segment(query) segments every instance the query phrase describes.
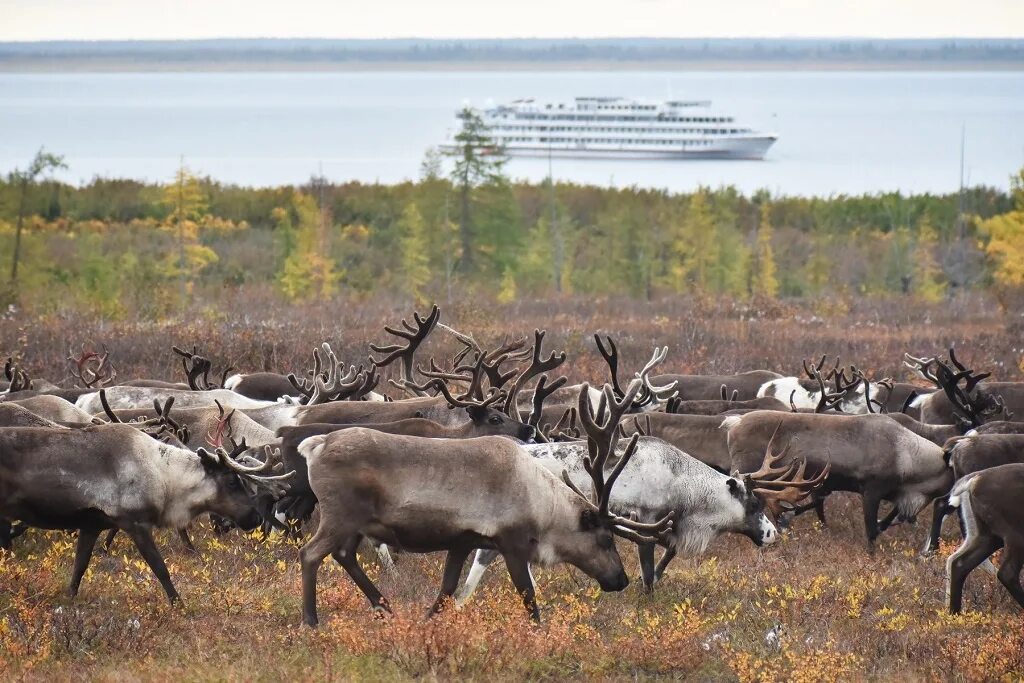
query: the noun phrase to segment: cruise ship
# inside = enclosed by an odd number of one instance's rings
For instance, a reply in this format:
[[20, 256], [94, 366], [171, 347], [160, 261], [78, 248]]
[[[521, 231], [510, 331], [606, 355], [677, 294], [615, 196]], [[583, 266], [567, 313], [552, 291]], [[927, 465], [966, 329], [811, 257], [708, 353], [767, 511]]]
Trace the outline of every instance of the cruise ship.
[[712, 112], [710, 101], [647, 101], [618, 97], [578, 97], [571, 103], [552, 103], [521, 99], [482, 111], [482, 118], [494, 142], [510, 156], [550, 156], [576, 158], [657, 159], [762, 159], [777, 138], [775, 134], [756, 131], [736, 123], [733, 117]]

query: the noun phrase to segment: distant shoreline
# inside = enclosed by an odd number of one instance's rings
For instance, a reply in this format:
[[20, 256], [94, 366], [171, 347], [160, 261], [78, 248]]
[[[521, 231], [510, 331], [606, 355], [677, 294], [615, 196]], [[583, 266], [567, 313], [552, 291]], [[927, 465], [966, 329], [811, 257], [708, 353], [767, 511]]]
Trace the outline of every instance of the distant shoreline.
[[1011, 72], [1024, 71], [1024, 61], [966, 60], [895, 60], [875, 61], [855, 60], [845, 61], [823, 60], [639, 60], [531, 61], [524, 60], [452, 61], [352, 61], [234, 60], [161, 61], [117, 59], [60, 57], [51, 59], [37, 58], [24, 59], [12, 58], [0, 60], [0, 73], [19, 74], [74, 73], [195, 73], [276, 72], [284, 73], [375, 72], [400, 72], [567, 71], [724, 71], [760, 71], [767, 72], [790, 71], [833, 71], [838, 72], [867, 71], [971, 72], [1002, 71]]

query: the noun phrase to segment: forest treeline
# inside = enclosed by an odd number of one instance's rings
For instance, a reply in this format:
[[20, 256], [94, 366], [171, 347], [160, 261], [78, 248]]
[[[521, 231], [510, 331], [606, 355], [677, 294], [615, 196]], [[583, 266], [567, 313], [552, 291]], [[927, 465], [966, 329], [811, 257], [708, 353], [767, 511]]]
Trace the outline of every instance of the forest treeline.
[[981, 39], [959, 38], [933, 39], [733, 39], [609, 38], [603, 39], [568, 38], [564, 39], [391, 39], [369, 40], [287, 39], [226, 39], [166, 41], [48, 41], [28, 43], [0, 43], [0, 69], [59, 64], [75, 65], [117, 62], [124, 64], [215, 64], [219, 62], [269, 61], [301, 66], [305, 63], [377, 63], [381, 62], [442, 63], [504, 62], [511, 63], [639, 62], [688, 62], [785, 63], [804, 61], [820, 64], [873, 63], [1001, 63], [1020, 64], [1024, 59], [1024, 41], [1013, 39]]
[[[988, 289], [1007, 302], [1024, 287], [1024, 170], [1013, 179], [1009, 192], [983, 186], [943, 195], [893, 193], [822, 198], [744, 194], [729, 186], [680, 194], [648, 189], [510, 182], [498, 165], [484, 159], [456, 159], [448, 170], [437, 155], [427, 155], [419, 181], [396, 184], [331, 183], [319, 178], [297, 187], [246, 188], [194, 176], [185, 168], [164, 184], [98, 177], [82, 187], [10, 173], [0, 184], [0, 253], [6, 261], [2, 302], [44, 314], [72, 308], [111, 317], [159, 317], [175, 310], [186, 299], [227, 297], [253, 287], [289, 300], [399, 296], [425, 300], [448, 300], [469, 295], [497, 301], [574, 295], [649, 298], [678, 294], [753, 298], [846, 296], [915, 297], [934, 302], [969, 289]], [[20, 213], [22, 221], [16, 269], [11, 269]]]

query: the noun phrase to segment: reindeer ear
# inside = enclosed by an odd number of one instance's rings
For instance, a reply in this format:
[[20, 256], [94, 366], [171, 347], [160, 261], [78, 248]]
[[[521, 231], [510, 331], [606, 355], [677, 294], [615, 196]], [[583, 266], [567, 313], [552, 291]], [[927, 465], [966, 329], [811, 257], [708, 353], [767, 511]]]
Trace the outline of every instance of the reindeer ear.
[[484, 419], [487, 414], [487, 408], [480, 405], [470, 405], [466, 406], [466, 410], [470, 417], [475, 421]]
[[600, 517], [597, 511], [588, 507], [581, 512], [580, 524], [581, 530], [586, 531], [599, 527], [601, 523]]
[[734, 477], [730, 477], [727, 481], [727, 486], [731, 494], [738, 498], [742, 497], [743, 490], [738, 480]]
[[218, 469], [220, 466], [220, 462], [218, 456], [214, 454], [212, 454], [204, 448], [200, 447], [196, 451], [205, 470], [209, 471]]

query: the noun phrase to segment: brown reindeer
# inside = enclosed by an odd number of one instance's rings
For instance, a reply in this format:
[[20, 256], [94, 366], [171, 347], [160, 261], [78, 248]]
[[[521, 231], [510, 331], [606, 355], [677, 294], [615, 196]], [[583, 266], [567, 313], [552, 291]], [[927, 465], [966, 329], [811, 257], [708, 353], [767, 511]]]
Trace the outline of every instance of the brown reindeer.
[[[760, 463], [766, 445], [777, 427], [779, 443], [789, 447], [789, 458], [805, 460], [812, 475], [831, 465], [831, 475], [814, 495], [820, 501], [832, 491], [849, 491], [862, 495], [865, 528], [869, 549], [873, 551], [875, 539], [880, 531], [878, 516], [880, 504], [884, 500], [894, 503], [893, 510], [880, 526], [883, 530], [899, 514], [904, 519], [913, 519], [924, 505], [949, 491], [954, 479], [943, 457], [942, 448], [905, 428], [883, 415], [848, 415], [788, 413], [757, 411], [743, 415], [724, 418], [722, 425], [728, 432], [728, 445], [733, 468], [739, 471], [751, 471]], [[816, 503], [796, 510], [819, 508]]]
[[[979, 434], [950, 439], [944, 446], [944, 455], [956, 481], [986, 469], [1006, 464], [1024, 463], [1024, 435], [996, 434]], [[938, 549], [942, 525], [946, 516], [953, 512], [954, 508], [950, 503], [950, 496], [944, 496], [935, 500], [933, 507], [933, 517], [929, 537], [922, 551], [923, 555], [930, 555]]]
[[18, 519], [30, 527], [79, 531], [69, 592], [75, 596], [89, 563], [97, 537], [103, 529], [121, 529], [130, 536], [172, 602], [179, 597], [151, 533], [154, 527], [184, 528], [192, 518], [205, 512], [217, 512], [233, 519], [244, 528], [253, 528], [261, 521], [246, 487], [257, 486], [280, 486], [282, 477], [271, 473], [275, 463], [269, 458], [255, 467], [242, 463], [224, 451], [196, 453], [158, 441], [129, 425], [101, 425], [80, 429], [26, 428], [0, 428], [0, 519]]
[[376, 610], [390, 610], [386, 600], [359, 566], [355, 551], [362, 537], [399, 546], [413, 552], [447, 551], [440, 594], [431, 611], [436, 611], [454, 592], [465, 561], [474, 548], [496, 548], [504, 557], [509, 574], [534, 620], [539, 618], [529, 564], [569, 562], [597, 580], [603, 590], [620, 591], [629, 584], [612, 536], [653, 541], [672, 525], [668, 518], [647, 525], [610, 514], [608, 504], [613, 483], [635, 449], [636, 438], [609, 475], [605, 475], [605, 463], [613, 448], [617, 425], [611, 418], [625, 410], [625, 402], [612, 402], [608, 421], [591, 427], [603, 440], [593, 444], [594, 459], [590, 463], [596, 504], [569, 487], [508, 438], [492, 437], [453, 441], [389, 435], [360, 427], [306, 439], [299, 447], [307, 461], [311, 486], [320, 500], [321, 516], [317, 532], [301, 551], [304, 623], [316, 626], [316, 574], [321, 563], [329, 554], [342, 565]]
[[1024, 464], [1007, 464], [984, 470], [960, 480], [950, 493], [950, 505], [960, 509], [966, 533], [963, 543], [947, 560], [947, 598], [949, 611], [954, 614], [961, 612], [963, 586], [969, 573], [1001, 547], [1004, 551], [997, 577], [1020, 606], [1024, 609], [1024, 589], [1020, 581], [1020, 574], [1024, 561], [1024, 510], [1021, 505], [1024, 494]]
[[962, 424], [965, 430], [993, 420], [1006, 420], [1013, 414], [1024, 410], [1024, 382], [988, 382], [989, 372], [978, 374], [965, 366], [957, 359], [954, 348], [949, 349], [949, 360], [953, 367], [937, 357], [919, 358], [906, 354], [904, 364], [940, 390], [915, 400], [913, 405], [919, 409], [922, 422], [934, 424]]

